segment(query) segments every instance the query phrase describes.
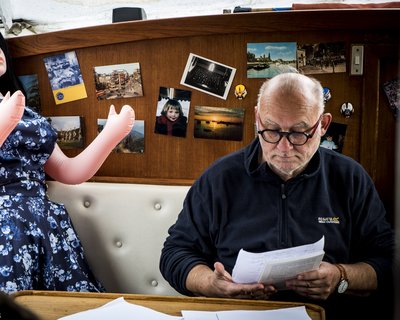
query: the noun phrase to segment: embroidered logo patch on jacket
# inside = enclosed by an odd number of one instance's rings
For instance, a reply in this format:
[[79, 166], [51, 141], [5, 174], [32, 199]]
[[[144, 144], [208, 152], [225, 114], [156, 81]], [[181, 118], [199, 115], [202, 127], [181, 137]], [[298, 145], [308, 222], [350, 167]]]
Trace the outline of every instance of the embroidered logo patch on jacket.
[[318, 223], [325, 224], [340, 224], [340, 220], [339, 217], [318, 217]]

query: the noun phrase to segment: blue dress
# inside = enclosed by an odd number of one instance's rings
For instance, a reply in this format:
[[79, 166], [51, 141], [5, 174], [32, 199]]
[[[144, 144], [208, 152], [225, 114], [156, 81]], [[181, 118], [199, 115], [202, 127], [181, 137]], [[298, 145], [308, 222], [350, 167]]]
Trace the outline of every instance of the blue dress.
[[46, 119], [26, 107], [22, 119], [0, 148], [0, 290], [9, 293], [28, 289], [43, 290], [82, 291], [104, 291], [103, 287], [94, 277], [84, 257], [83, 249], [72, 224], [64, 205], [50, 201], [46, 194], [44, 165], [54, 149], [57, 138], [57, 134]]

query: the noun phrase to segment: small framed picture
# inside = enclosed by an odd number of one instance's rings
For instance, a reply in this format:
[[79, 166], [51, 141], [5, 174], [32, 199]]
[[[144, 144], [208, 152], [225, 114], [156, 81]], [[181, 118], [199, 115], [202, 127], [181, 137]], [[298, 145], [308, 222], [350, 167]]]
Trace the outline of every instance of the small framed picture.
[[181, 84], [217, 97], [222, 99], [226, 99], [234, 77], [236, 69], [218, 62], [190, 53], [183, 75], [181, 79]]

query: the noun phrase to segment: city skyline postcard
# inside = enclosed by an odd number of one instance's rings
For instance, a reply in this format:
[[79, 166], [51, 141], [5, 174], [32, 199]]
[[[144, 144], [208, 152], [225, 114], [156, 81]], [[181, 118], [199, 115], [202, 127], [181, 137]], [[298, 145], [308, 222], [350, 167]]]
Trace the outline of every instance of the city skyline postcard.
[[297, 72], [296, 53], [296, 42], [263, 42], [259, 43], [247, 43], [247, 78], [271, 78], [277, 74], [289, 72]]
[[194, 137], [207, 139], [228, 140], [241, 141], [243, 136], [243, 128], [245, 108], [229, 108], [205, 106], [195, 106], [194, 125]]
[[130, 98], [143, 96], [143, 91], [141, 73], [140, 64], [137, 62], [133, 63], [98, 66], [94, 67], [94, 75], [96, 95], [98, 100], [124, 98]]
[[85, 98], [87, 98], [86, 90], [77, 57], [75, 51], [64, 53], [51, 56], [44, 58], [44, 62], [56, 104], [61, 104]]

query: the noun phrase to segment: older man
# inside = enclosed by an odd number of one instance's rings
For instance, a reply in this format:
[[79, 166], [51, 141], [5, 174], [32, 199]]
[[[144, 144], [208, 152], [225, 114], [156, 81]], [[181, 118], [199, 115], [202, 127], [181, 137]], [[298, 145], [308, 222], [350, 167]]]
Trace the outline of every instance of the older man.
[[[255, 117], [259, 137], [246, 147], [217, 161], [201, 175], [189, 191], [182, 210], [175, 224], [171, 227], [161, 255], [160, 270], [173, 287], [183, 294], [213, 297], [248, 298], [300, 301], [318, 303], [327, 309], [327, 319], [344, 319], [350, 316], [359, 316], [380, 297], [378, 289], [390, 287], [394, 237], [390, 226], [385, 219], [385, 210], [370, 178], [361, 166], [353, 160], [334, 151], [319, 147], [321, 138], [325, 133], [332, 119], [331, 113], [324, 113], [323, 88], [317, 80], [295, 73], [285, 73], [266, 81], [261, 87]], [[273, 285], [266, 283], [242, 284], [233, 282], [231, 275], [240, 248], [253, 252], [261, 252], [307, 244], [318, 240], [325, 235], [325, 256], [318, 270], [306, 272], [286, 282], [286, 290], [277, 290]], [[373, 314], [368, 311], [365, 316]]]

